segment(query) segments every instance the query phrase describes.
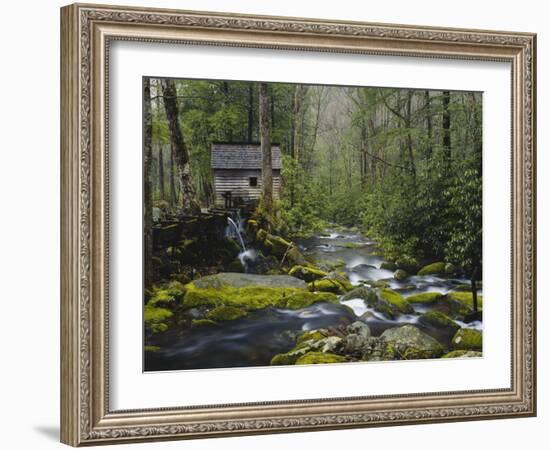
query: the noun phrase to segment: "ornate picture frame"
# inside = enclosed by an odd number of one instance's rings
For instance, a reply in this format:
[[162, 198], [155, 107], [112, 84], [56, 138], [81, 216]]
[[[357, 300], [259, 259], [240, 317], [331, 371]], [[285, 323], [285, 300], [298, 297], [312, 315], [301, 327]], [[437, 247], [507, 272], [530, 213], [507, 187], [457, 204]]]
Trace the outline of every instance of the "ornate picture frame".
[[[528, 33], [440, 28], [218, 13], [75, 4], [61, 8], [61, 431], [61, 442], [74, 446], [130, 442], [317, 430], [532, 416], [536, 414], [536, 96], [536, 35]], [[507, 388], [461, 391], [269, 402], [226, 404], [155, 409], [111, 410], [109, 398], [109, 269], [108, 214], [109, 52], [110, 44], [118, 40], [165, 43], [199, 43], [205, 45], [447, 59], [506, 62], [511, 64], [512, 131], [511, 216], [511, 385]]]

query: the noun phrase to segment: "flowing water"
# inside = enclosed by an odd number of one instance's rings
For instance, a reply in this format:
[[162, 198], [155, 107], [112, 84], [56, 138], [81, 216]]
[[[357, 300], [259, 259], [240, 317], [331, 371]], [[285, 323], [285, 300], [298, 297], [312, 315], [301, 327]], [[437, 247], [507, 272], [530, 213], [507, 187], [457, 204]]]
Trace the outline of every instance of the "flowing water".
[[[151, 338], [150, 344], [161, 347], [158, 351], [148, 353], [145, 362], [145, 371], [261, 366], [267, 365], [275, 354], [288, 351], [295, 346], [295, 336], [303, 331], [349, 324], [359, 319], [368, 324], [373, 336], [378, 336], [386, 329], [407, 324], [414, 324], [442, 342], [449, 342], [451, 337], [435, 330], [425, 328], [418, 321], [420, 315], [431, 309], [447, 312], [444, 304], [427, 305], [413, 304], [414, 312], [391, 320], [370, 308], [360, 299], [349, 299], [338, 304], [318, 303], [300, 310], [269, 308], [250, 313], [247, 317], [211, 326], [169, 330]], [[466, 279], [445, 279], [433, 276], [412, 276], [402, 281], [394, 280], [392, 271], [379, 268], [384, 261], [377, 250], [376, 243], [358, 233], [350, 231], [332, 231], [324, 235], [315, 236], [295, 242], [304, 254], [320, 265], [335, 264], [346, 273], [353, 285], [360, 285], [364, 282], [388, 279], [390, 287], [405, 296], [426, 292], [437, 292], [445, 294], [457, 286], [469, 283]], [[230, 223], [241, 239], [243, 251], [239, 256], [245, 266], [247, 258], [255, 258], [255, 249], [246, 249], [237, 223], [230, 219]], [[461, 326], [482, 329], [481, 321], [469, 323], [456, 322]]]

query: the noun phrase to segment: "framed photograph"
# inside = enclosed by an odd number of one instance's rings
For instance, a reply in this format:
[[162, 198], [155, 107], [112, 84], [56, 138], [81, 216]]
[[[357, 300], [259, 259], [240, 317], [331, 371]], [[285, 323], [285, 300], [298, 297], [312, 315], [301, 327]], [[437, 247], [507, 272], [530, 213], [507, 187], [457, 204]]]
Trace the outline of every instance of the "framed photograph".
[[69, 446], [531, 416], [536, 415], [535, 283], [535, 142], [536, 35], [529, 33], [457, 29], [76, 4], [61, 8], [62, 315], [61, 440]]

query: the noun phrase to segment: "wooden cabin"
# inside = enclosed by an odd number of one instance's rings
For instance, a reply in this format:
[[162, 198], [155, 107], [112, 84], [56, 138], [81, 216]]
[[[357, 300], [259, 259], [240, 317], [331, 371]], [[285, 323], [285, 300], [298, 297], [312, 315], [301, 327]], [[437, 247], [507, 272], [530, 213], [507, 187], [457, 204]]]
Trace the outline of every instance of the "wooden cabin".
[[[261, 197], [262, 189], [262, 176], [261, 172], [262, 158], [260, 143], [234, 143], [214, 142], [211, 148], [211, 166], [213, 174], [215, 201], [215, 206], [221, 208], [228, 208], [256, 202]], [[271, 144], [273, 179], [273, 198], [279, 198], [281, 186], [281, 171], [282, 165], [280, 148], [278, 144]]]

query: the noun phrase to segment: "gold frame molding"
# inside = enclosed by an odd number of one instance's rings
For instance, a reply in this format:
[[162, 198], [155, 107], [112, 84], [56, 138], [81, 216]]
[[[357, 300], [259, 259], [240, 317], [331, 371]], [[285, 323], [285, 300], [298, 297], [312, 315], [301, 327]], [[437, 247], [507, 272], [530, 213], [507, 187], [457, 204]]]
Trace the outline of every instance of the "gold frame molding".
[[[442, 28], [278, 17], [78, 4], [61, 8], [61, 435], [62, 442], [75, 446], [142, 441], [304, 431], [529, 416], [536, 415], [536, 320], [535, 311], [536, 285], [535, 134], [536, 35], [528, 33]], [[108, 269], [107, 265], [108, 187], [108, 116], [107, 101], [109, 43], [113, 40], [128, 40], [266, 48], [441, 58], [506, 61], [512, 66], [512, 233], [512, 330], [511, 385], [509, 389], [309, 400], [148, 410], [112, 411], [109, 407], [108, 382]]]

